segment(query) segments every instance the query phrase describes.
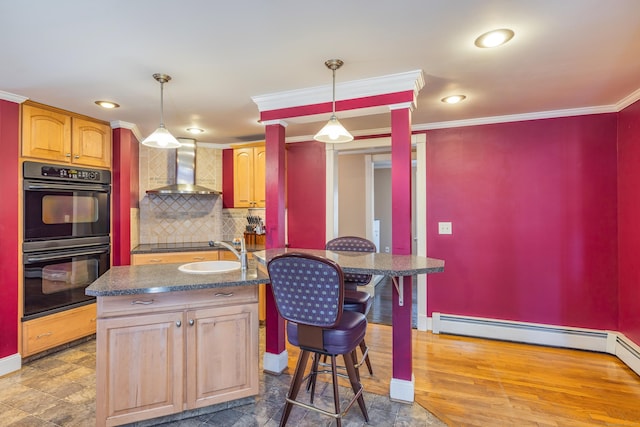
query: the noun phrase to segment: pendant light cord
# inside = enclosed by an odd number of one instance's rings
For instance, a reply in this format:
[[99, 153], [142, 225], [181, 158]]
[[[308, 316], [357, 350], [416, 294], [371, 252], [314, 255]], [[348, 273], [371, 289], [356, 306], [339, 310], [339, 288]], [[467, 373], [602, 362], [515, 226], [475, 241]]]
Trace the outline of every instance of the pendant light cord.
[[163, 103], [164, 105], [163, 98], [163, 92], [164, 82], [162, 81], [160, 82], [161, 86], [161, 109], [160, 107], [161, 118], [159, 127], [164, 128], [165, 128], [163, 116]]
[[332, 118], [335, 117], [335, 80], [336, 68], [334, 67], [332, 67], [333, 79], [333, 85], [332, 100], [333, 98], [332, 107]]

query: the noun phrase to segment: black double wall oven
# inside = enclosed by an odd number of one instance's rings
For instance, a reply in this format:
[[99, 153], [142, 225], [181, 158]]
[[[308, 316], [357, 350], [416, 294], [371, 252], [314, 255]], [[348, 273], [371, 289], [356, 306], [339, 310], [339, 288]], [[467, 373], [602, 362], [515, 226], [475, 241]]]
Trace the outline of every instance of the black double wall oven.
[[23, 162], [24, 220], [23, 265], [24, 269], [23, 310], [23, 321], [65, 310], [94, 302], [95, 298], [85, 295], [85, 288], [110, 268], [110, 196], [111, 172], [104, 170], [71, 167], [33, 162]]

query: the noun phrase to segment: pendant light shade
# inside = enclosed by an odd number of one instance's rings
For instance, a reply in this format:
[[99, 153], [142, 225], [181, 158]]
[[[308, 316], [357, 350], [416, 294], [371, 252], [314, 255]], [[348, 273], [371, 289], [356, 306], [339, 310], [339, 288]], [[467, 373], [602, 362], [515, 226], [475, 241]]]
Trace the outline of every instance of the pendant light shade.
[[153, 75], [155, 80], [159, 82], [161, 86], [160, 109], [160, 125], [154, 132], [142, 141], [143, 145], [155, 148], [176, 148], [181, 145], [177, 140], [165, 127], [163, 119], [163, 87], [165, 83], [171, 80], [171, 76], [164, 74], [157, 73]]
[[344, 128], [335, 115], [335, 71], [343, 65], [343, 61], [338, 59], [326, 60], [325, 64], [333, 73], [333, 91], [332, 114], [328, 122], [314, 137], [315, 140], [326, 143], [343, 143], [351, 141], [355, 138]]

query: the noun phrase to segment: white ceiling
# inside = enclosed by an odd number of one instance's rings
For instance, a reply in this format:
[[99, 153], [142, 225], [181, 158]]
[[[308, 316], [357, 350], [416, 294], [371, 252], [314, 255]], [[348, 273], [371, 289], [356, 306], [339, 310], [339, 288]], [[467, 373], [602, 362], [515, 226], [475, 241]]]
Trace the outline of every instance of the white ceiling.
[[[165, 124], [175, 136], [188, 136], [184, 129], [193, 125], [207, 130], [197, 140], [225, 144], [264, 138], [253, 96], [326, 85], [330, 92], [331, 72], [324, 65], [325, 60], [338, 57], [346, 62], [336, 75], [337, 83], [422, 69], [426, 82], [412, 117], [415, 129], [442, 126], [442, 122], [461, 121], [490, 117], [593, 107], [593, 111], [615, 111], [616, 105], [640, 98], [640, 1], [636, 0], [271, 0], [111, 0], [96, 1], [0, 0], [0, 91], [108, 121], [122, 121], [135, 124], [143, 137], [155, 129], [160, 121], [160, 85], [151, 76], [159, 71], [174, 77], [165, 87]], [[516, 31], [512, 42], [494, 49], [478, 49], [473, 44], [475, 37], [488, 30], [507, 27]], [[352, 133], [363, 136], [370, 129], [389, 129], [389, 113], [341, 120]], [[324, 122], [287, 126], [287, 137], [300, 138], [313, 135]], [[465, 94], [468, 100], [456, 105], [443, 104], [439, 99], [450, 94]], [[93, 104], [100, 98], [120, 103], [120, 109], [106, 111]]]

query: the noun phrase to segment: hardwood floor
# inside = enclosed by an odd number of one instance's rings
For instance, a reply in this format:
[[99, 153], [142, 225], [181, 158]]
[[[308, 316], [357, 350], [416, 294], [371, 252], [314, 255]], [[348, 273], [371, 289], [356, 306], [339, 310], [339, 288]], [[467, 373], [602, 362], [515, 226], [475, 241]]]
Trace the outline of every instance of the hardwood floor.
[[[640, 377], [614, 356], [605, 354], [448, 335], [440, 335], [413, 330], [413, 361], [416, 402], [450, 426], [476, 427], [519, 426], [640, 426]], [[361, 369], [362, 380], [366, 391], [377, 394], [388, 395], [391, 375], [391, 326], [370, 324], [366, 336], [374, 371], [373, 377]], [[293, 373], [298, 350], [289, 346], [289, 370]]]
[[[375, 293], [372, 305], [367, 317], [369, 323], [372, 323], [388, 325], [392, 325], [392, 299], [393, 285], [390, 277], [384, 277], [375, 287]], [[412, 296], [412, 326], [415, 328], [417, 324], [417, 308], [416, 310], [417, 287], [414, 285]]]
[[[416, 402], [451, 426], [472, 427], [519, 426], [640, 426], [640, 377], [613, 355], [448, 335], [440, 335], [413, 330], [413, 361]], [[374, 371], [373, 377], [361, 370], [363, 383], [367, 392], [388, 395], [391, 375], [391, 327], [373, 322], [391, 323], [389, 306], [390, 288], [382, 283], [376, 287], [376, 301], [368, 317], [370, 321], [366, 338]], [[293, 372], [298, 351], [288, 346], [290, 356], [289, 369]]]

